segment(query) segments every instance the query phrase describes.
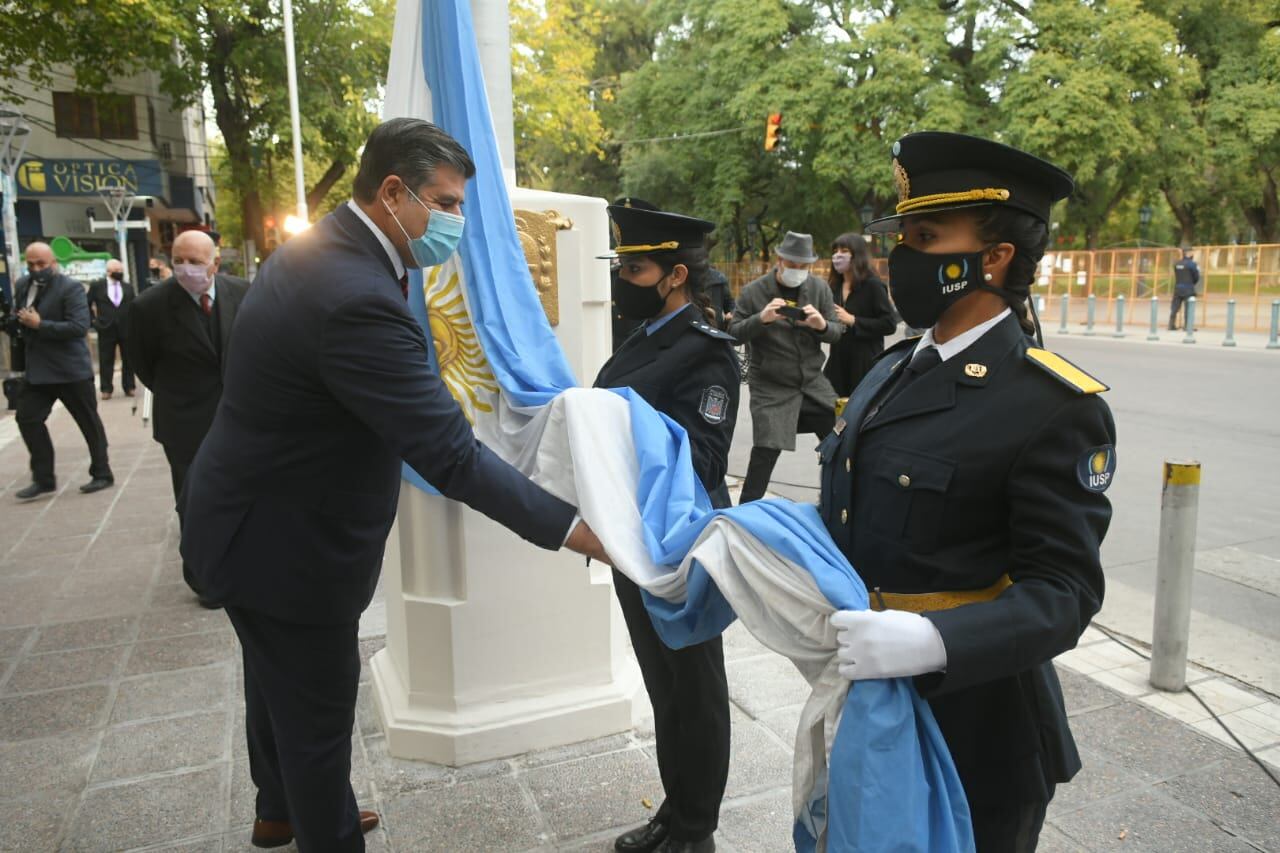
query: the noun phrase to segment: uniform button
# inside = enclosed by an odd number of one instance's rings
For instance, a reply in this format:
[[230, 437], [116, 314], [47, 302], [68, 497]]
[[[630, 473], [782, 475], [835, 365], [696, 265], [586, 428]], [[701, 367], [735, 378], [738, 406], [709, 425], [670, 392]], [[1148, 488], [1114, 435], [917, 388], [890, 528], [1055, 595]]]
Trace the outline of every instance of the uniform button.
[[905, 474], [903, 474], [898, 477], [898, 482], [901, 487], [906, 488], [910, 486], [911, 480], [909, 476]]
[[851, 472], [852, 465], [851, 458], [846, 458], [845, 463], [846, 472], [848, 473]]
[[847, 524], [848, 513], [847, 509], [842, 509], [841, 514], [841, 520], [842, 524]]

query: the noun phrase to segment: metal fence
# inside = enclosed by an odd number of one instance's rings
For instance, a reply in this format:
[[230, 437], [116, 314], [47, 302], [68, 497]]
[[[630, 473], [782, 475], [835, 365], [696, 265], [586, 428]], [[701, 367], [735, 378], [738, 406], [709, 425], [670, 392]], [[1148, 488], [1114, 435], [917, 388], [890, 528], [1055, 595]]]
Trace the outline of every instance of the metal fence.
[[[1069, 323], [1086, 323], [1089, 297], [1095, 296], [1095, 323], [1115, 323], [1118, 306], [1123, 305], [1126, 326], [1148, 324], [1151, 296], [1158, 298], [1161, 326], [1167, 321], [1168, 303], [1173, 291], [1173, 264], [1182, 256], [1179, 248], [1125, 248], [1098, 250], [1058, 251], [1045, 254], [1033, 293], [1044, 298], [1047, 310], [1057, 319], [1062, 295], [1068, 294]], [[1265, 331], [1269, 328], [1272, 300], [1280, 297], [1280, 244], [1193, 246], [1194, 257], [1201, 270], [1201, 283], [1197, 294], [1196, 325], [1221, 329], [1226, 323], [1227, 301], [1236, 301], [1235, 329], [1239, 331]], [[772, 265], [759, 260], [715, 264], [729, 279], [735, 296], [746, 283], [764, 274]], [[825, 279], [830, 269], [827, 258], [813, 265], [813, 274]], [[874, 262], [879, 276], [888, 281], [886, 260], [877, 257]]]

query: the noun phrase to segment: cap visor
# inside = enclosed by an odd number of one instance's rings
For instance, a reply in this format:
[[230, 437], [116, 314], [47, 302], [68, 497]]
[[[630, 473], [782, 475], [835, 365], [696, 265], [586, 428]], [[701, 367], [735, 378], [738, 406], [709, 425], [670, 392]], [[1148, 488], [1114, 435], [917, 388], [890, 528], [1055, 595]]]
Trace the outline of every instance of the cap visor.
[[[869, 234], [878, 234], [895, 233], [901, 230], [902, 220], [909, 217], [926, 217], [931, 214], [942, 213], [957, 210], [997, 206], [990, 201], [979, 201], [933, 206], [877, 219], [864, 226], [863, 232]], [[1005, 206], [1023, 210], [1014, 205], [1007, 204]]]

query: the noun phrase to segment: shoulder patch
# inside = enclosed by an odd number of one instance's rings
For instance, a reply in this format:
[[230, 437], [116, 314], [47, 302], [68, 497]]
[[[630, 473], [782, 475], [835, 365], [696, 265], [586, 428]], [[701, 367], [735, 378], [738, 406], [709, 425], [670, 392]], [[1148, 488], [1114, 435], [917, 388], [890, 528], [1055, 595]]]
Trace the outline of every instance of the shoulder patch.
[[1086, 450], [1077, 461], [1076, 470], [1078, 480], [1082, 487], [1091, 492], [1098, 493], [1105, 492], [1113, 480], [1116, 469], [1116, 454], [1114, 445], [1109, 444]]
[[716, 328], [702, 321], [695, 321], [689, 325], [694, 329], [713, 338], [724, 340], [736, 343], [737, 339], [725, 331]]
[[714, 384], [704, 389], [702, 393], [698, 411], [702, 418], [710, 424], [721, 424], [726, 418], [729, 410], [730, 398], [725, 388]]
[[1026, 356], [1029, 361], [1060, 382], [1081, 394], [1094, 394], [1109, 390], [1108, 386], [1056, 353], [1035, 347], [1027, 347]]

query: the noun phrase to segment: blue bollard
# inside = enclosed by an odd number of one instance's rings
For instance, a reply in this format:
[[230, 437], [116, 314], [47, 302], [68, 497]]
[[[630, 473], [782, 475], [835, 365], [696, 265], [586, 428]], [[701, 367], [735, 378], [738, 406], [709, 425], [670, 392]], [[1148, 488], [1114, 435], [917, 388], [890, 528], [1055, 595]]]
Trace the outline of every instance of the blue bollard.
[[1159, 306], [1158, 297], [1153, 294], [1150, 300], [1151, 311], [1150, 312], [1150, 324], [1149, 333], [1147, 337], [1147, 341], [1159, 341], [1159, 336], [1158, 332], [1159, 324]]
[[1234, 335], [1236, 304], [1235, 299], [1228, 299], [1227, 304], [1226, 333], [1222, 345], [1225, 347], [1235, 347], [1237, 344]]
[[1126, 296], [1122, 294], [1117, 297], [1116, 304], [1116, 328], [1113, 337], [1117, 338], [1121, 338], [1125, 337], [1124, 326], [1125, 319], [1126, 301]]
[[1064, 293], [1061, 298], [1061, 318], [1060, 327], [1057, 332], [1060, 334], [1069, 334], [1069, 294]]
[[1270, 337], [1267, 346], [1268, 349], [1280, 349], [1280, 299], [1272, 301], [1271, 312]]
[[1185, 344], [1195, 344], [1195, 331], [1196, 309], [1197, 300], [1195, 296], [1190, 296], [1186, 302], [1186, 312], [1185, 316], [1186, 334], [1182, 341]]
[[1086, 329], [1084, 333], [1087, 337], [1095, 334], [1094, 328], [1095, 324], [1096, 304], [1096, 294], [1089, 293], [1087, 300], [1087, 316]]

